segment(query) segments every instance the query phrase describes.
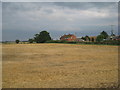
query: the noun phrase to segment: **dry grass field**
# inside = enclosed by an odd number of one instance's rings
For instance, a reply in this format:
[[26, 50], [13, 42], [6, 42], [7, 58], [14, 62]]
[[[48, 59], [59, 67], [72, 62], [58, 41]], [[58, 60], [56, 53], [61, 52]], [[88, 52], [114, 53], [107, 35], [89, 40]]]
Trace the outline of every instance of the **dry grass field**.
[[85, 45], [65, 44], [3, 44], [2, 49], [3, 47], [3, 54], [2, 52], [3, 60], [3, 69], [2, 73], [3, 77], [2, 76], [3, 82], [3, 88], [95, 88], [116, 87], [118, 83], [118, 46], [98, 45]]

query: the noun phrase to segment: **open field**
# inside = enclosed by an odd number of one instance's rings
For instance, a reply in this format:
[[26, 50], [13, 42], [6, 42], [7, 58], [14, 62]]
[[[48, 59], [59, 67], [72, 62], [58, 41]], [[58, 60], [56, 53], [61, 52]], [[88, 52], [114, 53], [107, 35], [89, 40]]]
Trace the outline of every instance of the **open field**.
[[88, 45], [58, 44], [3, 44], [2, 49], [3, 47], [3, 88], [93, 88], [116, 87], [118, 83], [118, 46]]

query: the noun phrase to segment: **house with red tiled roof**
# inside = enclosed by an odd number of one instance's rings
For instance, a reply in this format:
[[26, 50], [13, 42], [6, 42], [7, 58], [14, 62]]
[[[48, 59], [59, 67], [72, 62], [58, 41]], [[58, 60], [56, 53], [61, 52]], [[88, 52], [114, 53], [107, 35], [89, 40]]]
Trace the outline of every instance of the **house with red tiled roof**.
[[76, 36], [73, 34], [67, 34], [69, 35], [64, 35], [60, 37], [60, 40], [71, 41], [75, 41], [76, 40]]

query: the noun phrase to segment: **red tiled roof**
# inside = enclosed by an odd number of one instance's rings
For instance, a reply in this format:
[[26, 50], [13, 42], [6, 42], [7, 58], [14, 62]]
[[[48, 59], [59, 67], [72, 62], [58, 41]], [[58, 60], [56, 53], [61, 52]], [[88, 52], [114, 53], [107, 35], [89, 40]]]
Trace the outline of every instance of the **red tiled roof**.
[[71, 37], [72, 36], [76, 36], [72, 34], [67, 34], [69, 35], [64, 35], [60, 37], [62, 38]]

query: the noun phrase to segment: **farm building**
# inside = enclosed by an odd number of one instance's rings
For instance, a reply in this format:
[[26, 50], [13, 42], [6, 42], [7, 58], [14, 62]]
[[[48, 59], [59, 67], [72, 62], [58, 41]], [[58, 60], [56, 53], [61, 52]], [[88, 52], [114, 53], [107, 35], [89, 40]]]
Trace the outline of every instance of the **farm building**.
[[60, 37], [60, 40], [71, 41], [75, 41], [76, 40], [76, 36], [72, 34], [67, 34], [69, 35], [64, 35]]

